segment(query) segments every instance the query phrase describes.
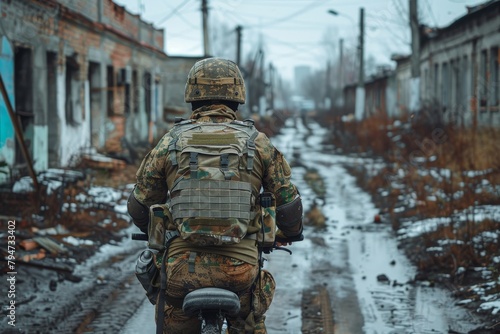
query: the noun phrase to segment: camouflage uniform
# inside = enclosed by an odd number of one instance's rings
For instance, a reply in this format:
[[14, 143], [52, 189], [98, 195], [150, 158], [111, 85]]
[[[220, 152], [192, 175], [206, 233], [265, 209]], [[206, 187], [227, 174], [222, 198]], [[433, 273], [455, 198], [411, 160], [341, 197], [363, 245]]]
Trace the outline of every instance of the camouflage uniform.
[[[255, 281], [259, 271], [258, 264], [258, 251], [255, 240], [244, 239], [238, 244], [221, 246], [195, 247], [179, 238], [173, 241], [168, 251], [167, 272], [167, 305], [165, 306], [164, 333], [198, 333], [200, 324], [196, 318], [187, 318], [180, 309], [182, 298], [189, 292], [201, 287], [211, 286], [223, 288], [233, 291], [240, 297], [241, 311], [237, 318], [227, 319], [231, 327], [229, 333], [245, 333], [245, 321], [254, 328], [254, 333], [266, 333], [264, 322], [264, 315], [272, 300], [275, 284], [271, 274], [264, 270], [260, 271], [262, 279]], [[252, 193], [257, 198], [261, 188], [274, 194], [277, 206], [289, 203], [299, 195], [296, 188], [290, 181], [291, 169], [283, 156], [263, 133], [259, 133], [255, 141], [256, 150], [254, 167], [247, 179], [252, 185]], [[141, 203], [148, 206], [166, 201], [168, 192], [175, 180], [182, 176], [177, 173], [176, 167], [171, 164], [168, 147], [171, 136], [167, 133], [144, 159], [137, 173], [137, 182], [134, 191], [135, 198]], [[191, 118], [199, 122], [230, 122], [236, 119], [236, 113], [224, 105], [209, 105], [195, 110]], [[301, 233], [302, 225], [293, 227], [290, 235]], [[255, 292], [251, 287], [256, 281]], [[280, 228], [280, 221], [276, 223]], [[254, 312], [250, 312], [252, 307]]]

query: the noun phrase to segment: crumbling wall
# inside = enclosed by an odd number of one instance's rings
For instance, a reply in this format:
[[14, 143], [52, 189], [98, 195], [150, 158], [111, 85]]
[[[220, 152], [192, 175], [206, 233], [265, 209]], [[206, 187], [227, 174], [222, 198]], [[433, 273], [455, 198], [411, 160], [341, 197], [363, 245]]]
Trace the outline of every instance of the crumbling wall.
[[[145, 142], [152, 137], [155, 130], [154, 122], [164, 107], [163, 94], [160, 93], [167, 74], [163, 68], [167, 58], [163, 50], [163, 30], [155, 29], [151, 24], [143, 22], [138, 15], [131, 14], [111, 0], [91, 0], [87, 1], [67, 0], [19, 0], [1, 2], [0, 13], [3, 28], [0, 32], [11, 45], [16, 45], [13, 54], [21, 48], [33, 58], [23, 62], [30, 71], [28, 90], [20, 89], [14, 93], [14, 100], [20, 101], [33, 114], [24, 126], [25, 136], [29, 138], [29, 148], [37, 171], [52, 167], [67, 166], [75, 162], [80, 152], [90, 146], [117, 154], [123, 150], [123, 142]], [[0, 152], [8, 150], [7, 139], [12, 137], [5, 124], [6, 130], [0, 139]], [[143, 75], [147, 73], [153, 79], [146, 83]], [[8, 65], [0, 63], [2, 74]], [[132, 72], [137, 77], [132, 81]]]

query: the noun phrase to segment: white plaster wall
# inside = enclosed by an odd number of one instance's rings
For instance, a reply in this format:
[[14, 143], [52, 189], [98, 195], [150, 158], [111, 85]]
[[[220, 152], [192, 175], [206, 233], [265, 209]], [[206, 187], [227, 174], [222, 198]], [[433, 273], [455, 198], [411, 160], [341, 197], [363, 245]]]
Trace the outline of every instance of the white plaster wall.
[[[473, 79], [480, 80], [480, 72], [475, 78], [472, 72], [480, 70], [481, 50], [489, 50], [493, 47], [500, 45], [500, 34], [498, 31], [498, 26], [500, 19], [498, 18], [477, 24], [477, 19], [465, 29], [462, 30], [458, 33], [434, 40], [432, 40], [422, 48], [422, 62], [421, 69], [422, 73], [427, 68], [430, 74], [434, 75], [434, 64], [439, 64], [439, 72], [438, 83], [439, 87], [432, 87], [431, 96], [437, 96], [439, 102], [441, 98], [441, 90], [444, 89], [441, 76], [442, 64], [446, 62], [448, 65], [451, 59], [455, 60], [459, 59], [463, 65], [463, 57], [467, 56], [468, 65], [467, 70], [467, 82], [462, 83], [466, 85], [466, 96], [460, 96], [464, 93], [455, 91], [455, 82], [450, 88], [452, 94], [450, 98], [452, 105], [459, 107], [460, 117], [466, 124], [471, 125], [473, 117], [471, 107], [471, 99], [473, 95], [479, 96], [479, 84], [471, 82]], [[496, 125], [500, 124], [500, 113], [496, 112], [480, 112], [477, 114], [479, 123], [490, 125]], [[476, 40], [476, 58], [475, 63], [473, 63], [473, 40]], [[476, 103], [477, 110], [479, 110], [479, 98]]]
[[48, 125], [34, 125], [34, 139], [32, 144], [33, 148], [33, 162], [35, 171], [38, 172], [46, 170], [48, 167]]
[[70, 163], [72, 158], [80, 153], [82, 148], [90, 146], [90, 111], [89, 107], [90, 103], [89, 88], [89, 84], [87, 80], [84, 84], [84, 100], [82, 104], [84, 108], [85, 116], [81, 123], [75, 126], [70, 125], [66, 122], [65, 111], [66, 94], [65, 83], [65, 73], [59, 73], [57, 79], [58, 99], [57, 104], [59, 117], [63, 120], [61, 126], [61, 136], [60, 141], [61, 145], [60, 150], [60, 162], [61, 166], [66, 167]]
[[415, 112], [419, 110], [420, 106], [420, 77], [413, 77], [415, 78], [410, 78], [409, 83], [409, 109], [411, 112]]
[[[13, 138], [7, 138], [4, 145], [0, 147], [0, 161], [6, 161], [6, 162], [9, 166], [13, 166], [14, 165], [15, 157], [15, 139]], [[8, 167], [2, 167], [4, 168], [0, 168], [0, 183], [2, 183], [8, 181], [10, 176], [9, 175], [10, 171]]]
[[393, 117], [397, 116], [397, 91], [396, 80], [395, 75], [390, 77], [387, 80], [387, 84], [385, 93], [386, 97], [386, 107], [387, 113], [389, 117]]
[[360, 86], [356, 87], [356, 95], [355, 112], [355, 116], [356, 120], [362, 120], [365, 116], [365, 88], [363, 87], [358, 87]]

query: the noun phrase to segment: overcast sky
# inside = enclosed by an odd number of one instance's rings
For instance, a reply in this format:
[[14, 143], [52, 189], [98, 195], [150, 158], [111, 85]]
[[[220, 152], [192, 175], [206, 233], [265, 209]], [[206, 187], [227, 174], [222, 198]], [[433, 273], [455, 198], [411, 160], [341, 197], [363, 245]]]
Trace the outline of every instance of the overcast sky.
[[[293, 68], [298, 65], [308, 65], [314, 68], [325, 67], [327, 59], [335, 56], [337, 50], [325, 46], [324, 40], [337, 41], [343, 37], [346, 50], [356, 48], [359, 31], [359, 9], [364, 6], [365, 16], [365, 59], [372, 56], [378, 64], [394, 65], [389, 58], [393, 53], [409, 53], [408, 0], [373, 0], [369, 1], [341, 0], [207, 0], [209, 5], [210, 27], [220, 24], [234, 29], [237, 25], [243, 26], [243, 56], [254, 53], [260, 37], [264, 42], [266, 63], [271, 61], [282, 76], [291, 79], [293, 75]], [[115, 0], [116, 3], [123, 5], [132, 13], [141, 13], [144, 20], [165, 29], [165, 52], [169, 55], [182, 55], [199, 56], [203, 54], [201, 7], [201, 0]], [[485, 2], [474, 0], [418, 0], [420, 21], [428, 25], [442, 27], [449, 24], [466, 13], [466, 6], [472, 6]], [[336, 17], [327, 12], [331, 9], [339, 13]], [[237, 41], [235, 32], [232, 40]]]

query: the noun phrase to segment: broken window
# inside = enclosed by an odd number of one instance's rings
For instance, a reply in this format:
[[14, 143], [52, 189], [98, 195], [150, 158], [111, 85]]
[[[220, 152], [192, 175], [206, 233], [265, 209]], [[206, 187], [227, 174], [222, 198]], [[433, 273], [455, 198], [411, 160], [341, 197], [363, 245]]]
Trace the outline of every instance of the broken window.
[[442, 71], [441, 98], [441, 104], [443, 108], [443, 111], [447, 111], [449, 109], [450, 93], [450, 76], [448, 63], [443, 63], [442, 67]]
[[47, 99], [48, 121], [48, 151], [49, 159], [48, 163], [49, 167], [59, 167], [59, 149], [61, 144], [60, 141], [61, 136], [60, 131], [60, 118], [57, 111], [57, 63], [58, 57], [56, 52], [47, 52], [46, 60], [47, 66]]
[[100, 86], [100, 79], [101, 67], [99, 63], [93, 62], [89, 62], [88, 67], [88, 79], [90, 91], [90, 118], [91, 138], [91, 142], [92, 146], [96, 147], [100, 147], [101, 127], [103, 120], [101, 116], [101, 96], [102, 92]]
[[439, 64], [435, 63], [437, 64], [434, 64], [433, 81], [433, 87], [432, 87], [434, 94], [433, 99], [434, 97], [434, 100], [438, 101], [439, 93]]
[[109, 116], [113, 116], [114, 114], [114, 91], [115, 87], [114, 73], [114, 69], [112, 65], [108, 65], [110, 66], [107, 66], [107, 115]]
[[429, 70], [427, 67], [424, 71], [424, 91], [423, 89], [424, 94], [424, 98], [427, 99], [429, 98], [430, 86], [429, 74]]
[[461, 91], [463, 83], [462, 84], [461, 78], [461, 74], [462, 72], [460, 68], [461, 66], [460, 59], [458, 59], [450, 61], [450, 66], [452, 71], [451, 76], [452, 76], [452, 80], [453, 100], [455, 112], [456, 112], [463, 109], [461, 98]]
[[[33, 148], [32, 144], [33, 136], [34, 110], [33, 109], [33, 59], [32, 50], [28, 48], [18, 47], [15, 49], [14, 70], [14, 84], [15, 104], [14, 108], [20, 121], [22, 130], [26, 145], [31, 152]], [[16, 145], [16, 164], [23, 164], [25, 161], [21, 152], [19, 145]]]
[[139, 107], [139, 98], [140, 94], [139, 90], [138, 77], [137, 70], [134, 69], [132, 72], [132, 109], [133, 113], [138, 113]]
[[145, 72], [143, 76], [144, 99], [144, 105], [146, 114], [148, 118], [148, 121], [151, 121], [152, 103], [152, 77], [150, 73], [149, 72]]
[[486, 110], [488, 92], [487, 89], [488, 84], [487, 61], [487, 52], [488, 51], [484, 50], [481, 52], [480, 65], [480, 69], [478, 81], [479, 81], [479, 95], [480, 107], [480, 111], [485, 112]]
[[121, 68], [119, 71], [118, 80], [117, 84], [123, 88], [123, 97], [124, 101], [123, 102], [125, 115], [130, 113], [131, 105], [131, 99], [130, 80], [131, 82], [130, 75], [130, 69], [128, 68]]
[[[33, 109], [33, 79], [32, 75], [33, 71], [32, 60], [32, 50], [27, 48], [17, 47], [15, 53], [15, 108], [17, 113], [21, 116], [21, 120], [24, 117], [34, 118]], [[23, 127], [26, 125], [24, 122]]]
[[499, 111], [499, 59], [499, 55], [498, 48], [494, 48], [491, 50], [490, 65], [490, 69], [491, 79], [489, 97], [490, 95], [490, 103], [489, 103], [491, 111]]
[[75, 125], [81, 123], [82, 119], [80, 97], [79, 74], [79, 66], [75, 58], [77, 57], [66, 57], [66, 67], [65, 84], [66, 92], [65, 111], [66, 121], [68, 124]]
[[462, 60], [462, 70], [461, 74], [462, 88], [460, 93], [461, 97], [461, 100], [464, 107], [464, 110], [469, 110], [469, 98], [470, 94], [469, 90], [470, 84], [469, 65], [469, 61], [467, 56], [464, 56]]

